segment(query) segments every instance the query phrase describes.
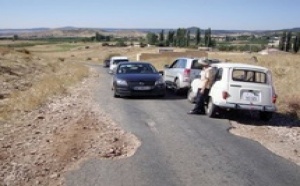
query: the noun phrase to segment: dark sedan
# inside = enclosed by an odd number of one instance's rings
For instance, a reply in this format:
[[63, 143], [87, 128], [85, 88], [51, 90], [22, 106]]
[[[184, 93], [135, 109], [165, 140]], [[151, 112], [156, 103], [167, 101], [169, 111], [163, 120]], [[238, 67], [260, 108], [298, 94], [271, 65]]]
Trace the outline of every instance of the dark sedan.
[[121, 63], [118, 65], [113, 78], [113, 83], [112, 88], [114, 93], [114, 97], [127, 96], [158, 96], [162, 97], [165, 96], [166, 90], [166, 86], [164, 81], [162, 75], [158, 73], [154, 66], [149, 63], [141, 62], [131, 62], [127, 63]]

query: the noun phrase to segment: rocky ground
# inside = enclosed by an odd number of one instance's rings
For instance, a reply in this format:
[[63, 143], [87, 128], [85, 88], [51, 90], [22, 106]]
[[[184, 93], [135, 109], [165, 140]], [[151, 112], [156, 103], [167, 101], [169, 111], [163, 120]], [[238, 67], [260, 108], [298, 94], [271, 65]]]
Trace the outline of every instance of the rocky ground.
[[91, 94], [93, 90], [92, 88], [97, 82], [97, 73], [91, 73], [92, 75], [77, 86], [70, 89], [66, 95], [56, 97], [40, 108], [31, 112], [25, 113], [18, 113], [14, 120], [3, 123], [0, 136], [0, 185], [30, 186], [35, 185], [63, 185], [64, 182], [63, 177], [64, 172], [74, 169], [84, 160], [92, 157], [107, 158], [121, 158], [131, 156], [140, 145], [139, 140], [133, 135], [124, 131], [101, 111], [100, 106], [93, 103]]

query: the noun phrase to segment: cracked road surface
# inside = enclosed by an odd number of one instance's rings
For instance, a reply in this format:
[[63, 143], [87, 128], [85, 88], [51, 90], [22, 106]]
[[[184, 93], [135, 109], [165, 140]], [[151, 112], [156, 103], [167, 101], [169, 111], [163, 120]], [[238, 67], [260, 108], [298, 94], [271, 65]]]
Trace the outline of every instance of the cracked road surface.
[[236, 136], [229, 133], [230, 123], [225, 119], [211, 119], [206, 116], [185, 114], [193, 107], [184, 97], [179, 97], [170, 93], [164, 98], [114, 98], [110, 89], [111, 77], [104, 68], [95, 66], [99, 73], [99, 86], [95, 88], [94, 99], [107, 114], [126, 131], [133, 133], [141, 142], [141, 146], [132, 157], [121, 159], [91, 159], [81, 164], [79, 168], [66, 174], [66, 184], [70, 186], [96, 186], [100, 185], [111, 186], [154, 186], [171, 185], [186, 186], [190, 185], [215, 186], [223, 185], [236, 186], [264, 186], [268, 185], [277, 186], [300, 186], [300, 167], [293, 163], [272, 153], [257, 142]]

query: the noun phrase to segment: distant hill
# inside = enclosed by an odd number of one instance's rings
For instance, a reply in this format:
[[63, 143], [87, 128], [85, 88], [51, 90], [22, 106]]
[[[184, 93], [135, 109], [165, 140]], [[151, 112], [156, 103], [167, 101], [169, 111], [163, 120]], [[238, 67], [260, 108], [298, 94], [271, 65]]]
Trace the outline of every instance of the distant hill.
[[[95, 36], [96, 32], [105, 35], [112, 35], [118, 37], [144, 37], [148, 32], [155, 33], [160, 33], [163, 29], [165, 34], [171, 30], [176, 32], [176, 29], [169, 29], [171, 28], [161, 29], [157, 28], [149, 29], [139, 29], [131, 28], [133, 29], [113, 28], [80, 28], [69, 26], [65, 27], [52, 29], [50, 28], [41, 28], [19, 29], [0, 29], [0, 37], [11, 37], [16, 34], [20, 37], [27, 38], [34, 38], [57, 37], [90, 37]], [[278, 34], [284, 31], [300, 32], [300, 27], [296, 28], [276, 30], [212, 30], [212, 34], [215, 35], [225, 36], [226, 35], [252, 35], [250, 34], [259, 35], [268, 35], [276, 33]], [[192, 33], [190, 34], [195, 34], [197, 27], [191, 27], [187, 29]], [[204, 34], [205, 29], [201, 29], [201, 34]]]

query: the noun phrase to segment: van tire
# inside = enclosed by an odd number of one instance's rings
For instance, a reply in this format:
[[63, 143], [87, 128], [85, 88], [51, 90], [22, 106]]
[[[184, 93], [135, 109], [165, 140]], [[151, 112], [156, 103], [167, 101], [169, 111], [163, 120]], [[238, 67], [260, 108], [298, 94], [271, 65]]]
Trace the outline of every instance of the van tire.
[[193, 91], [191, 87], [188, 91], [187, 98], [190, 103], [195, 103], [195, 96], [193, 95]]
[[216, 116], [217, 111], [218, 107], [214, 104], [211, 97], [210, 96], [208, 103], [206, 111], [207, 116], [211, 118], [215, 118]]

